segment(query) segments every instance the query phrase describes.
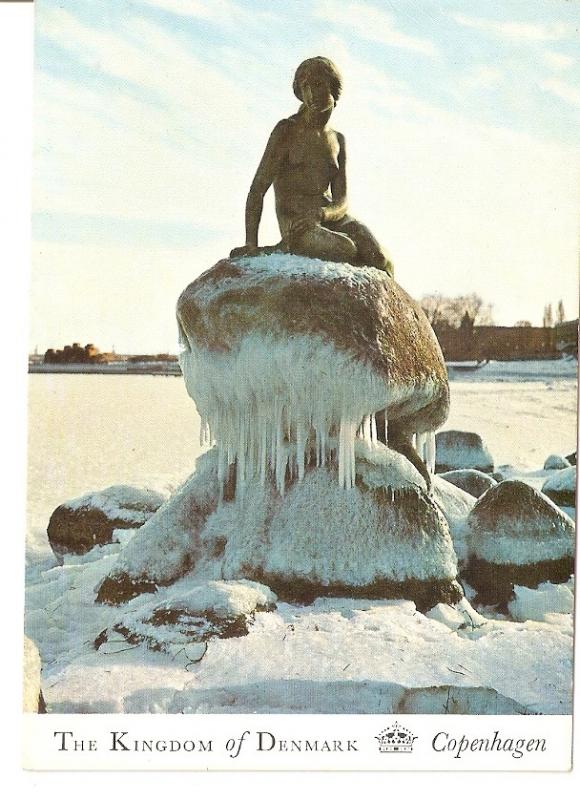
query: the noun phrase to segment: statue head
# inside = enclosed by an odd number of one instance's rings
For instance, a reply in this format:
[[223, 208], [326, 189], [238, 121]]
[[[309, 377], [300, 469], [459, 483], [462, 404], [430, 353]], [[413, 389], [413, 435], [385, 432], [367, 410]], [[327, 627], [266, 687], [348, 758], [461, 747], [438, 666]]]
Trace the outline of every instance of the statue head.
[[[318, 110], [322, 111], [334, 106], [339, 99], [342, 89], [342, 78], [337, 68], [333, 62], [325, 57], [317, 56], [303, 61], [298, 67], [294, 76], [293, 87], [294, 94], [299, 100], [308, 104], [307, 100], [313, 100], [319, 106], [324, 104], [324, 108], [319, 107]], [[308, 97], [305, 97], [305, 89], [307, 89]]]

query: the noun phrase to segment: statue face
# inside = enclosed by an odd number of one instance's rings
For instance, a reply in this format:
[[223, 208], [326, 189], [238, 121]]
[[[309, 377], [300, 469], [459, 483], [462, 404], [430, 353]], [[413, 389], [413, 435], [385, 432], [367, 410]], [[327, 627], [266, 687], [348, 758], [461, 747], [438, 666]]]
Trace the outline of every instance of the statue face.
[[306, 107], [313, 112], [323, 112], [333, 108], [335, 104], [334, 98], [331, 92], [329, 80], [322, 74], [314, 71], [309, 74], [306, 74], [300, 83], [300, 87], [303, 101]]

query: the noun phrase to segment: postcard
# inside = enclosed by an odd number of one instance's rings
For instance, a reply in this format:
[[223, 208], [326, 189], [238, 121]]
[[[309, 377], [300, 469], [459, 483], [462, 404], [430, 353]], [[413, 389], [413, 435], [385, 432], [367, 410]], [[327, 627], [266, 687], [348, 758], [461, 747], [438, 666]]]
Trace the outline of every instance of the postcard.
[[572, 3], [295, 0], [37, 0], [35, 7], [34, 139], [24, 686], [24, 766], [39, 770], [414, 770], [564, 771], [570, 769], [572, 748], [578, 333], [577, 257], [579, 76], [577, 13]]

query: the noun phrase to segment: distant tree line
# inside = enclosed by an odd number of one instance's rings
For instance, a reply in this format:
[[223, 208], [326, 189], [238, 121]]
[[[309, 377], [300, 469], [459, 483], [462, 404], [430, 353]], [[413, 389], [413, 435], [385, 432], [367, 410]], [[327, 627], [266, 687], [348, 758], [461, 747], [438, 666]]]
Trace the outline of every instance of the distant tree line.
[[479, 295], [475, 293], [453, 297], [449, 297], [438, 293], [424, 295], [420, 302], [421, 306], [433, 328], [457, 328], [468, 326], [485, 326], [494, 324], [492, 313], [492, 305], [484, 301]]
[[[436, 293], [423, 296], [420, 302], [421, 306], [429, 321], [434, 329], [456, 329], [477, 326], [493, 326], [494, 322], [492, 313], [493, 305], [483, 300], [477, 293], [452, 297]], [[551, 302], [545, 305], [542, 320], [542, 327], [551, 328], [565, 322], [565, 311], [563, 301], [559, 299], [554, 316]], [[529, 320], [518, 320], [513, 327], [533, 327]]]

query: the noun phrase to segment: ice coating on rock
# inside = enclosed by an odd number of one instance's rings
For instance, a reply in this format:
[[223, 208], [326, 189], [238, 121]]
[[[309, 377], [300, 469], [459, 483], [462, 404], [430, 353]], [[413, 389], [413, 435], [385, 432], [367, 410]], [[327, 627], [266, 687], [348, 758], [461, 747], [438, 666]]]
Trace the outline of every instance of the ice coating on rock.
[[385, 437], [402, 426], [409, 436], [417, 431], [417, 451], [433, 473], [435, 462], [435, 430], [448, 413], [448, 389], [445, 368], [437, 342], [421, 311], [406, 294], [383, 274], [374, 270], [279, 254], [236, 261], [221, 261], [187, 288], [178, 302], [178, 319], [182, 349], [180, 361], [188, 392], [196, 403], [201, 419], [202, 445], [217, 444], [219, 481], [224, 485], [231, 465], [236, 464], [236, 492], [243, 492], [247, 482], [258, 478], [263, 485], [271, 474], [281, 495], [288, 480], [302, 480], [309, 466], [336, 465], [339, 486], [349, 489], [355, 485], [355, 440], [362, 440], [372, 447], [380, 437], [376, 414], [382, 411], [380, 434]]
[[248, 480], [259, 477], [263, 484], [269, 469], [274, 473], [278, 489], [283, 495], [286, 470], [293, 477], [303, 478], [307, 462], [318, 465], [337, 461], [340, 485], [348, 487], [354, 486], [354, 442], [357, 437], [372, 443], [378, 439], [373, 410], [380, 410], [384, 405], [388, 390], [385, 381], [317, 337], [296, 337], [286, 340], [256, 333], [246, 336], [235, 350], [218, 354], [200, 349], [182, 352], [181, 363], [188, 391], [195, 400], [201, 419], [202, 445], [216, 444], [219, 451], [218, 476], [223, 483], [229, 465], [236, 461], [238, 486], [243, 487]]

